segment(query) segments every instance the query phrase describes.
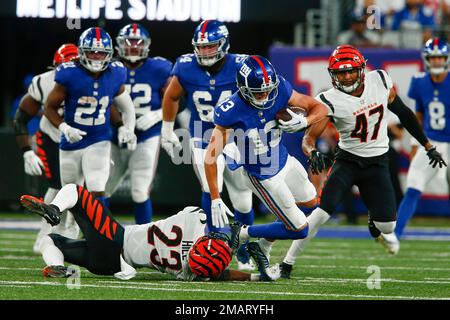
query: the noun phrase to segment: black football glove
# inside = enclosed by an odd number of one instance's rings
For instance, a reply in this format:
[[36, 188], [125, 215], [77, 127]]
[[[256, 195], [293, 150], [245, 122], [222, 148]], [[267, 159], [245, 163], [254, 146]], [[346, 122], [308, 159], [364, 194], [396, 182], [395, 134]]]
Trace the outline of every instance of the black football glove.
[[442, 156], [436, 149], [436, 147], [433, 147], [427, 151], [427, 155], [430, 161], [429, 160], [429, 165], [433, 165], [432, 166], [434, 169], [438, 164], [440, 169], [444, 164], [444, 166], [448, 166], [442, 157]]
[[307, 162], [311, 171], [314, 175], [316, 175], [320, 173], [326, 168], [326, 164], [325, 162], [326, 158], [323, 154], [316, 150], [313, 150], [310, 157], [308, 158]]

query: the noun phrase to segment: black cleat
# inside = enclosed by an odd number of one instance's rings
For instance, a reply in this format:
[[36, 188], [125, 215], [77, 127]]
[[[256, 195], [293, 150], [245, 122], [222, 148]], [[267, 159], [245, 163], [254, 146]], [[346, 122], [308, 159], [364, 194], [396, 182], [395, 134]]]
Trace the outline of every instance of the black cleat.
[[267, 270], [270, 266], [268, 258], [266, 256], [261, 249], [258, 243], [256, 242], [249, 242], [247, 245], [247, 250], [248, 252], [255, 262], [258, 270], [260, 273], [260, 280], [263, 281], [272, 281], [271, 277], [267, 274]]
[[228, 243], [231, 249], [233, 254], [235, 254], [238, 249], [240, 245], [240, 241], [239, 237], [241, 229], [244, 225], [242, 223], [238, 222], [233, 222], [235, 223], [230, 224], [230, 227], [231, 231], [229, 243]]
[[293, 265], [288, 264], [284, 262], [282, 262], [280, 266], [281, 272], [281, 273], [280, 277], [286, 279], [290, 279], [290, 275], [292, 271]]
[[30, 211], [43, 217], [49, 224], [53, 226], [57, 225], [60, 221], [60, 217], [61, 213], [57, 207], [53, 205], [45, 204], [41, 199], [28, 195], [24, 195], [20, 197], [20, 201], [21, 205]]

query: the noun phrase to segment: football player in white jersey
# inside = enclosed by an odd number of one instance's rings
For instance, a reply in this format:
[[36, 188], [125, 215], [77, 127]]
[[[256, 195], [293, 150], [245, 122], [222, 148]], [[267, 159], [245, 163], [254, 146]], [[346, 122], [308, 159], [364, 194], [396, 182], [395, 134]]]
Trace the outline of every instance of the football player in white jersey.
[[[14, 126], [15, 130], [17, 144], [23, 152], [25, 171], [27, 175], [36, 176], [45, 175], [49, 186], [44, 197], [45, 203], [50, 203], [56, 195], [61, 186], [61, 182], [59, 168], [59, 153], [60, 131], [50, 123], [45, 115], [42, 116], [39, 125], [39, 129], [36, 133], [36, 143], [37, 147], [36, 152], [32, 149], [27, 128], [27, 123], [41, 112], [47, 98], [55, 83], [54, 79], [55, 73], [55, 69], [51, 70], [33, 77], [32, 82], [28, 88], [28, 92], [22, 99], [15, 116]], [[53, 67], [55, 68], [62, 63], [77, 60], [78, 58], [78, 46], [68, 43], [60, 46], [53, 56]], [[51, 227], [43, 218], [41, 227], [32, 250], [36, 253], [39, 253], [39, 240], [45, 235], [50, 232]], [[58, 230], [53, 231], [67, 235], [63, 222]], [[70, 217], [68, 222], [73, 221]]]
[[395, 195], [389, 173], [388, 160], [388, 139], [386, 114], [392, 112], [396, 114], [405, 128], [425, 147], [431, 165], [442, 165], [444, 161], [440, 153], [430, 143], [423, 132], [414, 114], [401, 100], [396, 93], [391, 78], [384, 70], [377, 70], [365, 73], [365, 60], [359, 50], [349, 44], [337, 47], [330, 56], [328, 68], [334, 88], [319, 94], [316, 98], [328, 107], [328, 120], [314, 124], [307, 130], [302, 144], [303, 150], [308, 157], [312, 172], [320, 172], [324, 169], [323, 156], [316, 148], [316, 141], [330, 120], [333, 122], [340, 135], [334, 163], [328, 175], [320, 196], [320, 205], [308, 216], [309, 232], [307, 239], [294, 240], [282, 264], [282, 276], [288, 278], [297, 255], [302, 252], [306, 245], [316, 234], [320, 225], [326, 222], [341, 201], [344, 193], [354, 185], [358, 186], [362, 198], [369, 211], [369, 232], [376, 240], [385, 246], [389, 253], [395, 254], [399, 249], [392, 240], [396, 237], [393, 233], [396, 225], [396, 204]]
[[223, 233], [206, 233], [206, 215], [203, 210], [197, 207], [188, 207], [166, 219], [146, 224], [123, 226], [118, 223], [106, 206], [84, 187], [69, 183], [60, 190], [51, 204], [46, 204], [41, 200], [29, 195], [22, 196], [20, 200], [22, 205], [29, 210], [45, 218], [50, 224], [57, 225], [62, 211], [71, 210], [86, 239], [74, 240], [53, 233], [43, 238], [40, 248], [43, 258], [47, 266], [43, 269], [44, 276], [58, 278], [70, 276], [70, 270], [64, 266], [64, 261], [84, 267], [94, 274], [103, 275], [112, 275], [125, 281], [132, 278], [137, 274], [135, 268], [147, 267], [171, 274], [180, 280], [190, 281], [200, 279], [256, 281], [265, 281], [276, 280], [279, 276], [279, 266], [269, 267], [269, 261], [255, 242], [248, 244], [248, 252], [254, 258], [260, 274], [251, 274], [227, 268], [231, 260], [232, 254], [237, 248], [231, 246], [228, 236]]

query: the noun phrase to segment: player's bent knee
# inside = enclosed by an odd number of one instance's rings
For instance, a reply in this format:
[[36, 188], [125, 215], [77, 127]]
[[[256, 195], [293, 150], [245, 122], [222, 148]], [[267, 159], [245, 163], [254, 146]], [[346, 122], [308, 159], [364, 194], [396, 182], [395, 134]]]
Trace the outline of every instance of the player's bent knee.
[[236, 199], [233, 199], [232, 204], [234, 209], [242, 213], [248, 213], [251, 211], [252, 207], [252, 197], [244, 196], [242, 196]]
[[133, 189], [132, 187], [131, 191], [131, 195], [133, 202], [140, 203], [145, 202], [149, 197], [149, 195], [148, 190]]
[[385, 234], [388, 234], [394, 232], [396, 225], [396, 221], [384, 222], [380, 222], [374, 221], [374, 223], [377, 229], [381, 232]]

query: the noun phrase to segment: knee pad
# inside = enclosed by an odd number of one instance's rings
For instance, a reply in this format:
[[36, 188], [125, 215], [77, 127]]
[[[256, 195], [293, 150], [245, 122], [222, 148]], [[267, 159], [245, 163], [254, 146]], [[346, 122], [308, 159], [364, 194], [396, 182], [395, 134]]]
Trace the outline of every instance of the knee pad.
[[388, 234], [394, 232], [396, 224], [396, 221], [386, 222], [381, 222], [373, 221], [373, 222], [378, 230], [385, 234]]
[[140, 188], [133, 188], [132, 186], [131, 191], [131, 195], [133, 202], [140, 203], [144, 202], [149, 198], [149, 194], [148, 190], [138, 189]]

